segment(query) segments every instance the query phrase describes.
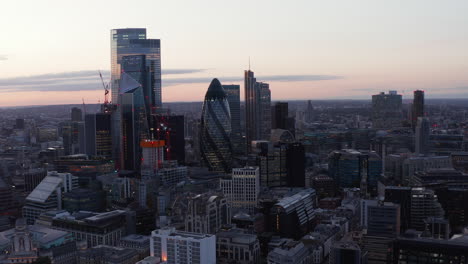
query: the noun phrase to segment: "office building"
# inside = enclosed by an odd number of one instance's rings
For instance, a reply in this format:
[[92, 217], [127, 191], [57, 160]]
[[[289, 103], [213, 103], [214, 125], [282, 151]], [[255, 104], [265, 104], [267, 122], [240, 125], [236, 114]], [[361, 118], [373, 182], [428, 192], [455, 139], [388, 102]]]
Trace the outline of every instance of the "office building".
[[47, 176], [47, 172], [45, 169], [39, 168], [35, 168], [37, 169], [30, 169], [27, 171], [23, 173], [24, 181], [24, 191], [29, 193]]
[[155, 176], [158, 170], [163, 166], [164, 158], [164, 152], [165, 140], [144, 140], [140, 142], [140, 145], [142, 152], [141, 170], [142, 178], [150, 179]]
[[311, 263], [312, 258], [312, 254], [310, 254], [308, 249], [302, 242], [290, 240], [286, 243], [281, 245], [280, 247], [276, 247], [268, 253], [267, 262], [269, 264], [278, 264], [293, 263], [304, 264]]
[[83, 117], [82, 110], [80, 108], [74, 107], [71, 110], [71, 121], [75, 121], [79, 122], [83, 121]]
[[424, 221], [429, 217], [435, 217], [440, 218], [444, 217], [444, 211], [442, 207], [438, 201], [437, 196], [433, 190], [422, 188], [412, 188], [411, 193], [411, 207], [410, 211], [411, 217], [411, 228], [421, 231], [425, 230], [425, 225]]
[[450, 238], [451, 231], [450, 226], [450, 224], [448, 220], [442, 218], [432, 217], [428, 217], [428, 218], [424, 220], [425, 226], [425, 231], [430, 233], [431, 237], [435, 239], [439, 239], [446, 240]]
[[361, 256], [361, 250], [358, 244], [354, 242], [349, 241], [345, 242], [336, 242], [331, 246], [330, 253], [330, 259], [329, 264], [340, 264], [344, 263], [351, 264], [359, 264], [363, 263]]
[[41, 214], [51, 210], [58, 210], [62, 209], [62, 194], [78, 187], [78, 178], [68, 173], [49, 172], [48, 174], [34, 190], [26, 197], [25, 204], [23, 208], [23, 216], [26, 220], [28, 224], [34, 224], [34, 222]]
[[420, 90], [416, 90], [415, 92], [414, 90], [414, 95], [412, 108], [411, 117], [412, 125], [413, 129], [415, 129], [417, 125], [419, 117], [424, 117], [425, 113], [424, 91]]
[[417, 122], [417, 124], [415, 128], [415, 150], [416, 154], [428, 154], [430, 149], [429, 148], [429, 142], [430, 128], [429, 119], [427, 118], [422, 117], [418, 117]]
[[83, 250], [78, 252], [77, 257], [77, 264], [99, 263], [108, 264], [132, 264], [136, 263], [139, 259], [138, 253], [135, 249], [117, 247], [113, 246], [103, 245], [97, 245], [97, 246]]
[[215, 235], [200, 234], [196, 233], [177, 231], [173, 228], [165, 228], [163, 229], [158, 229], [152, 232], [150, 245], [151, 255], [158, 258], [162, 261], [169, 263], [180, 264], [184, 263], [191, 264], [216, 264], [216, 239]]
[[185, 231], [192, 232], [210, 234], [214, 234], [220, 230], [223, 225], [231, 224], [231, 211], [227, 199], [222, 194], [208, 193], [203, 193], [189, 198], [185, 218]]
[[257, 82], [252, 71], [249, 70], [244, 73], [245, 104], [246, 118], [245, 117], [246, 126], [246, 135], [247, 145], [250, 149], [252, 140], [269, 140], [271, 131], [271, 94], [268, 83]]
[[466, 234], [456, 238], [448, 240], [444, 240], [429, 238], [423, 238], [414, 233], [407, 233], [396, 240], [393, 245], [394, 250], [393, 261], [389, 262], [394, 264], [405, 263], [465, 263], [468, 258], [468, 245], [466, 242]]
[[86, 146], [86, 154], [90, 156], [98, 156], [110, 159], [112, 158], [112, 146], [111, 123], [111, 113], [97, 113], [95, 114], [85, 114]]
[[165, 140], [166, 145], [165, 148], [165, 160], [176, 160], [180, 164], [185, 164], [185, 117], [182, 115], [158, 115], [153, 116], [155, 127], [156, 128], [152, 131], [154, 139]]
[[161, 184], [164, 186], [168, 187], [172, 187], [185, 180], [187, 180], [188, 174], [188, 168], [185, 166], [179, 166], [176, 161], [166, 161], [165, 163], [164, 161], [162, 168], [158, 170], [157, 174]]
[[233, 149], [233, 154], [242, 154], [244, 151], [244, 143], [242, 137], [241, 127], [240, 106], [240, 85], [223, 85], [223, 88], [226, 94], [229, 105], [230, 112], [231, 116], [231, 141]]
[[316, 219], [315, 218], [316, 194], [314, 189], [306, 189], [296, 194], [282, 198], [276, 202], [269, 212], [269, 219], [272, 219], [271, 227], [274, 232], [284, 237], [299, 239], [308, 232], [312, 231], [313, 224]]
[[85, 129], [85, 123], [81, 121], [69, 121], [62, 123], [61, 127], [63, 144], [65, 155], [83, 154], [86, 153]]
[[251, 145], [256, 145], [259, 147], [252, 147], [252, 151], [257, 152], [257, 164], [259, 165], [261, 186], [274, 187], [288, 186], [288, 178], [287, 155], [287, 149], [286, 145], [282, 144], [276, 146], [272, 146], [269, 142], [265, 141], [253, 141]]
[[69, 232], [73, 234], [74, 238], [78, 241], [86, 241], [89, 248], [101, 245], [117, 246], [122, 236], [126, 236], [127, 230], [128, 219], [126, 211], [116, 210], [110, 212], [98, 213], [81, 211], [72, 215], [68, 213], [60, 213], [55, 216], [50, 216], [50, 224], [52, 228]]
[[123, 29], [111, 29], [111, 83], [112, 103], [116, 104], [118, 102], [118, 98], [120, 87], [120, 81], [122, 70], [121, 64], [124, 56], [139, 55], [144, 55], [144, 67], [148, 69], [148, 75], [147, 75], [149, 82], [148, 91], [151, 93], [147, 96], [150, 101], [150, 106], [158, 108], [162, 107], [161, 92], [161, 58], [160, 39], [147, 39], [146, 28], [125, 28]]
[[230, 173], [231, 170], [232, 162], [232, 147], [230, 139], [231, 131], [231, 119], [229, 107], [226, 95], [219, 81], [215, 78], [211, 83], [206, 93], [202, 111], [201, 123], [200, 144], [202, 160], [211, 171]]
[[287, 186], [292, 187], [305, 187], [305, 151], [304, 146], [300, 143], [291, 143], [286, 145], [286, 156], [287, 178]]
[[272, 107], [271, 105], [272, 117], [272, 129], [278, 129], [276, 128], [283, 129], [287, 129], [287, 125], [288, 111], [288, 103], [286, 102], [276, 102]]
[[247, 167], [243, 168], [237, 168], [233, 169], [231, 177], [226, 179], [220, 179], [220, 186], [222, 191], [224, 195], [227, 199], [234, 213], [238, 211], [245, 211], [251, 213], [253, 213], [258, 201], [258, 196], [260, 192], [260, 176], [258, 167]]
[[370, 151], [359, 151], [351, 149], [344, 149], [342, 150], [333, 151], [329, 156], [329, 176], [333, 178], [337, 182], [338, 186], [346, 188], [359, 187], [363, 188], [364, 184], [368, 191], [376, 192], [378, 180], [382, 172], [382, 162], [380, 157], [376, 152]]
[[367, 234], [371, 236], [392, 237], [397, 237], [400, 233], [400, 207], [398, 204], [388, 203], [380, 203], [382, 204], [372, 205], [368, 206], [367, 210], [368, 214], [367, 221]]
[[[141, 151], [140, 142], [149, 138], [149, 130], [143, 86], [140, 84], [127, 74], [122, 74], [121, 85], [128, 83], [122, 88], [126, 91], [120, 95], [121, 127], [121, 149], [120, 168], [124, 170], [135, 171], [140, 171]], [[123, 59], [131, 60], [131, 57], [124, 57]]]
[[402, 126], [402, 96], [395, 91], [391, 91], [386, 95], [383, 91], [379, 94], [372, 96], [372, 122], [373, 128], [378, 129], [390, 129], [400, 127]]
[[260, 263], [260, 243], [255, 234], [249, 234], [244, 231], [246, 230], [233, 228], [228, 230], [224, 230], [217, 233], [216, 236], [217, 263], [228, 263], [251, 264], [255, 264]]
[[150, 236], [133, 234], [131, 234], [121, 238], [119, 243], [119, 247], [124, 248], [134, 249], [134, 250], [138, 251], [140, 258], [142, 258], [149, 255], [150, 251]]
[[88, 211], [99, 212], [104, 210], [106, 205], [106, 193], [101, 190], [96, 190], [90, 189], [78, 188], [72, 190], [69, 192], [63, 194], [63, 209], [71, 213], [79, 211]]

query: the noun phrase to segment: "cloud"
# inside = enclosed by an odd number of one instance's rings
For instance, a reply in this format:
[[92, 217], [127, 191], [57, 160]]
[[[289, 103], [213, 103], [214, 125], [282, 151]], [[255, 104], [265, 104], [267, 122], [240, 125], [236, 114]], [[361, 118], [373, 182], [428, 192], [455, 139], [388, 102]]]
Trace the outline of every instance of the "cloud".
[[[98, 70], [86, 70], [82, 71], [78, 71], [44, 74], [27, 76], [8, 78], [0, 78], [0, 92], [43, 91], [72, 91], [95, 90], [102, 90], [102, 85], [100, 79]], [[311, 81], [334, 80], [343, 78], [342, 76], [326, 75], [272, 75], [270, 76], [262, 76], [257, 79], [266, 82], [272, 81], [277, 82]], [[181, 84], [202, 83], [209, 84], [214, 77], [177, 77], [163, 78], [162, 82], [163, 86], [168, 86]], [[203, 72], [206, 69], [167, 69], [162, 71], [163, 76], [172, 75], [180, 75]], [[219, 77], [220, 81], [226, 83], [243, 81], [243, 76], [233, 76], [229, 77]], [[105, 81], [110, 79], [110, 71], [101, 71]]]
[[7, 55], [1, 55], [0, 53], [0, 61], [8, 60], [8, 59]]

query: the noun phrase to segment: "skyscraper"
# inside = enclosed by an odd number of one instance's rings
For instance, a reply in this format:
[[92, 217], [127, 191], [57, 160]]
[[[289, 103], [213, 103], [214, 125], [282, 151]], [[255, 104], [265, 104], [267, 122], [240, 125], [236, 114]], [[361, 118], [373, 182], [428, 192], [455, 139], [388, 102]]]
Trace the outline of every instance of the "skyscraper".
[[226, 94], [229, 105], [231, 117], [231, 141], [233, 148], [233, 152], [237, 154], [243, 153], [243, 149], [241, 129], [240, 110], [240, 85], [223, 85], [223, 88]]
[[201, 154], [203, 161], [211, 171], [226, 172], [231, 172], [232, 153], [231, 138], [231, 119], [229, 107], [226, 95], [218, 79], [215, 78], [211, 83], [206, 93], [202, 111], [200, 141]]
[[126, 28], [124, 29], [115, 29], [111, 30], [111, 83], [112, 101], [114, 104], [118, 101], [119, 87], [119, 82], [121, 74], [121, 64], [123, 56], [136, 55], [145, 55], [145, 66], [149, 68], [149, 74], [148, 78], [150, 82], [149, 90], [151, 91], [151, 95], [148, 95], [151, 107], [161, 107], [161, 60], [160, 39], [147, 39], [146, 30], [145, 28]]
[[247, 145], [250, 149], [250, 144], [252, 140], [269, 140], [271, 132], [271, 93], [269, 88], [269, 84], [265, 83], [257, 82], [252, 71], [245, 71], [244, 80], [245, 93], [246, 115], [246, 133]]
[[98, 113], [94, 114], [85, 114], [86, 146], [86, 155], [106, 157], [110, 159], [112, 156], [112, 150], [111, 127], [111, 115], [108, 113]]
[[272, 107], [272, 129], [278, 129], [276, 128], [283, 129], [287, 129], [288, 108], [288, 103], [286, 102], [276, 102]]
[[389, 129], [399, 127], [401, 126], [402, 116], [402, 96], [395, 91], [390, 91], [387, 95], [383, 91], [379, 94], [372, 96], [372, 117], [373, 127], [377, 129]]
[[412, 110], [411, 116], [412, 120], [412, 125], [413, 129], [415, 129], [417, 125], [419, 116], [420, 117], [424, 117], [424, 91], [420, 90], [416, 90], [415, 92], [414, 90], [414, 96]]
[[122, 148], [120, 154], [120, 165], [121, 169], [139, 171], [141, 160], [141, 149], [140, 142], [145, 139], [149, 139], [149, 131], [145, 100], [144, 99], [144, 86], [139, 83], [134, 79], [125, 73], [122, 77], [120, 84], [123, 88], [119, 97], [120, 105], [121, 120], [120, 124], [121, 128], [121, 144]]
[[417, 122], [417, 124], [415, 128], [415, 134], [416, 132], [415, 138], [416, 142], [415, 143], [415, 152], [418, 154], [427, 154], [429, 151], [429, 142], [430, 126], [428, 118], [422, 117], [418, 117]]
[[220, 179], [220, 187], [231, 206], [234, 213], [240, 211], [246, 211], [250, 213], [253, 213], [258, 201], [258, 196], [260, 192], [260, 173], [258, 167], [247, 167], [243, 168], [236, 168], [232, 170], [232, 177], [228, 179]]
[[76, 107], [73, 107], [71, 110], [71, 121], [83, 121], [82, 110]]

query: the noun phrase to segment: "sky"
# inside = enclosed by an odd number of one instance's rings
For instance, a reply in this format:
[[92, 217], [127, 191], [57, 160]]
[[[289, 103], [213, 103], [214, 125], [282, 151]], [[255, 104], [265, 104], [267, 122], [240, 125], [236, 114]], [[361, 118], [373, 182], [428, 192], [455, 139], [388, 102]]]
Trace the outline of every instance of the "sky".
[[468, 0], [436, 0], [289, 0], [222, 1], [218, 0], [145, 0], [121, 1], [17, 0], [1, 2], [0, 30], [0, 106], [59, 104], [97, 103], [105, 98], [98, 73], [100, 69], [108, 82], [110, 65], [110, 30], [114, 28], [145, 27], [149, 38], [161, 38], [163, 81], [163, 102], [186, 101], [202, 101], [212, 78], [217, 78], [224, 84], [240, 84], [243, 89], [243, 71], [251, 67], [259, 81], [269, 82], [273, 100], [310, 99], [369, 99], [371, 95], [381, 91], [396, 90], [406, 98], [412, 98], [412, 90], [425, 89], [427, 98], [464, 98], [468, 91]]

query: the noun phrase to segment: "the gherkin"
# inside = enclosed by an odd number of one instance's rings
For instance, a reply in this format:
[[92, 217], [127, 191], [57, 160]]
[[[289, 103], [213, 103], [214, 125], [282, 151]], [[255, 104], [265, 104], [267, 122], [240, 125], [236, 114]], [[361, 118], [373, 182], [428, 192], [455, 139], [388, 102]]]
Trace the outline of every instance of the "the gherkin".
[[229, 106], [226, 95], [219, 80], [215, 78], [212, 81], [206, 93], [202, 111], [201, 122], [200, 145], [202, 160], [211, 171], [223, 172], [230, 173], [232, 166], [232, 148], [230, 139], [231, 129], [231, 120]]

